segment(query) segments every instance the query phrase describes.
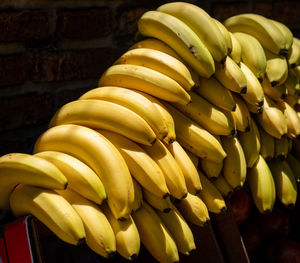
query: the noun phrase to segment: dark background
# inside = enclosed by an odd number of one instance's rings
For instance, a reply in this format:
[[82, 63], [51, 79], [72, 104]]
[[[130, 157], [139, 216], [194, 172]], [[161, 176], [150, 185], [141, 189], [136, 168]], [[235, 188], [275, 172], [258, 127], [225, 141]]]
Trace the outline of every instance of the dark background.
[[[33, 144], [37, 138], [47, 127], [48, 122], [59, 107], [68, 102], [76, 99], [86, 91], [97, 86], [97, 82], [102, 72], [112, 64], [133, 42], [134, 35], [136, 31], [136, 21], [147, 10], [153, 9], [168, 1], [122, 0], [113, 1], [87, 0], [1, 0], [0, 5], [0, 155], [11, 152], [31, 152]], [[200, 6], [211, 15], [221, 21], [232, 15], [247, 12], [254, 12], [282, 22], [289, 26], [295, 36], [300, 36], [300, 2], [296, 0], [290, 1], [274, 1], [270, 0], [260, 1], [216, 1], [201, 0], [203, 1], [187, 1]]]

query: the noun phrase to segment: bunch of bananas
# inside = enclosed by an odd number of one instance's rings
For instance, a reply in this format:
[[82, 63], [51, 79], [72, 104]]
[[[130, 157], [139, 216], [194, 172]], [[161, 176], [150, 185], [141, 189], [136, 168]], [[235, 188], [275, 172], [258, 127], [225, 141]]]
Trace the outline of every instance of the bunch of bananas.
[[33, 214], [61, 239], [75, 245], [85, 241], [90, 248], [101, 256], [108, 258], [117, 252], [126, 259], [133, 259], [138, 255], [141, 242], [159, 262], [179, 262], [179, 253], [187, 255], [196, 248], [193, 235], [189, 223], [204, 227], [209, 221], [211, 213], [221, 213], [226, 211], [225, 197], [240, 187], [248, 187], [256, 206], [262, 214], [272, 210], [276, 198], [287, 207], [294, 207], [297, 197], [297, 183], [300, 179], [300, 106], [300, 42], [285, 25], [256, 14], [242, 14], [231, 17], [221, 23], [193, 3], [175, 2], [159, 6], [157, 10], [144, 13], [138, 21], [138, 41], [116, 60], [100, 77], [98, 87], [87, 92], [78, 99], [62, 106], [51, 119], [49, 128], [36, 140], [33, 154], [13, 153], [0, 157], [0, 209], [11, 209], [15, 216]]

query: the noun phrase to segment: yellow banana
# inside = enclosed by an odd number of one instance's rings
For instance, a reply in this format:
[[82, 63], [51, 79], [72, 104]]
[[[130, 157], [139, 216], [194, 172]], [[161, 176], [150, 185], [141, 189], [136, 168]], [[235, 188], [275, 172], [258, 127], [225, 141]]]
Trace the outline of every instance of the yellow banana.
[[229, 55], [231, 53], [232, 49], [232, 42], [229, 31], [226, 28], [221, 22], [214, 18], [213, 19], [218, 27], [220, 31], [223, 36], [225, 45], [227, 50], [227, 55]]
[[287, 157], [289, 145], [288, 137], [286, 136], [284, 136], [279, 139], [274, 138], [275, 145], [274, 156], [276, 158], [282, 160], [286, 159]]
[[131, 212], [134, 199], [134, 190], [131, 176], [127, 166], [122, 156], [112, 143], [99, 133], [89, 128], [72, 124], [66, 124], [53, 127], [41, 134], [34, 146], [34, 151], [35, 153], [43, 151], [60, 151], [72, 155], [85, 163], [95, 171], [103, 183], [108, 197], [108, 204], [114, 215], [118, 219], [127, 218]]
[[226, 204], [222, 195], [219, 191], [208, 178], [206, 178], [204, 174], [199, 171], [199, 175], [203, 188], [199, 195], [199, 196], [203, 201], [207, 207], [208, 211], [214, 213], [218, 214], [226, 211], [227, 209]]
[[268, 133], [272, 136], [279, 139], [282, 137], [280, 136], [287, 134], [287, 122], [285, 117], [281, 110], [278, 108], [277, 104], [273, 101], [266, 95], [265, 94], [264, 103], [264, 108], [261, 114], [258, 114], [256, 119], [262, 128]]
[[270, 82], [267, 78], [264, 78], [262, 83], [261, 83], [264, 93], [270, 97], [272, 99], [276, 101], [280, 100], [286, 97], [287, 95], [287, 90], [285, 86], [284, 85], [276, 86], [272, 86]]
[[226, 154], [218, 140], [211, 134], [206, 130], [200, 127], [197, 123], [193, 121], [169, 104], [164, 104], [172, 116], [175, 122], [175, 125], [177, 140], [182, 146], [201, 158], [209, 160], [216, 162], [221, 162], [225, 158]]
[[107, 101], [89, 99], [91, 100], [76, 100], [63, 105], [54, 115], [49, 125], [51, 127], [64, 124], [73, 124], [85, 126], [95, 129], [104, 129], [116, 132], [125, 136], [137, 142], [145, 144], [152, 145], [157, 138], [154, 132], [150, 126], [142, 117], [131, 110], [125, 107], [115, 103]]
[[175, 242], [173, 238], [168, 230], [153, 208], [152, 208], [144, 201], [142, 208], [131, 215], [137, 227], [140, 236], [140, 240], [152, 256], [158, 261], [162, 263], [164, 262], [169, 263], [178, 262], [179, 260], [178, 250]]
[[233, 192], [234, 191], [232, 187], [230, 185], [226, 180], [222, 174], [220, 174], [216, 180], [212, 181], [212, 182], [216, 188], [217, 188], [224, 198], [228, 198]]
[[202, 227], [207, 224], [210, 220], [209, 212], [208, 209], [206, 205], [200, 197], [192, 194], [188, 193], [187, 197], [179, 202], [175, 202], [175, 205], [186, 221], [187, 221], [198, 226]]
[[142, 188], [138, 182], [133, 178], [132, 177], [134, 189], [134, 201], [132, 205], [132, 211], [137, 211], [142, 206], [143, 198]]
[[62, 152], [54, 151], [45, 151], [34, 154], [36, 156], [42, 158], [52, 163], [65, 175], [68, 180], [68, 187], [79, 194], [85, 198], [94, 202], [100, 205], [107, 196], [104, 186], [102, 182], [96, 173], [88, 166], [84, 163], [78, 159], [68, 154]]
[[287, 50], [289, 50], [291, 48], [293, 41], [293, 34], [289, 28], [284, 24], [276, 20], [270, 19], [272, 23], [274, 23], [277, 28], [279, 29], [282, 34], [284, 38], [286, 43], [285, 48]]
[[185, 150], [185, 151], [188, 155], [191, 160], [196, 168], [198, 168], [199, 162], [199, 157], [197, 156], [193, 153], [186, 149]]
[[300, 119], [295, 110], [286, 102], [282, 100], [276, 102], [279, 108], [283, 113], [286, 119], [287, 127], [287, 136], [292, 139], [297, 139], [300, 134]]
[[160, 211], [157, 211], [158, 216], [159, 216], [173, 237], [177, 247], [178, 251], [179, 252], [185, 255], [190, 255], [191, 252], [196, 249], [196, 245], [195, 245], [193, 233], [189, 226], [184, 218], [176, 208], [173, 204], [170, 213], [164, 213]]
[[180, 167], [172, 155], [163, 143], [158, 139], [152, 146], [148, 146], [142, 145], [142, 147], [149, 155], [158, 165], [163, 172], [167, 186], [171, 195], [178, 199], [182, 199], [186, 197], [187, 193], [187, 189], [184, 176], [182, 172]]
[[209, 179], [214, 180], [219, 176], [223, 168], [223, 162], [215, 162], [208, 160], [204, 159], [200, 159], [200, 163], [201, 169], [204, 173]]
[[300, 95], [297, 94], [293, 95], [287, 94], [284, 99], [290, 106], [296, 110], [296, 112], [299, 112], [300, 102]]
[[171, 209], [172, 205], [171, 201], [169, 196], [165, 198], [162, 198], [155, 195], [146, 189], [144, 187], [142, 190], [143, 195], [143, 199], [150, 205], [157, 210], [161, 211], [164, 213], [169, 213]]
[[241, 32], [250, 34], [254, 37], [260, 42], [263, 47], [271, 51], [276, 54], [286, 55], [288, 51], [286, 47], [286, 40], [281, 32], [274, 23], [267, 18], [261, 15], [250, 13], [243, 13], [227, 18], [223, 23], [228, 30], [232, 32]]
[[50, 189], [64, 189], [67, 187], [68, 183], [67, 179], [63, 173], [54, 165], [50, 162], [39, 157], [30, 154], [20, 153], [9, 153], [0, 157], [0, 210], [9, 210], [9, 197], [14, 188], [19, 184], [25, 184], [42, 187]]
[[188, 192], [196, 195], [200, 192], [202, 188], [201, 184], [197, 170], [197, 166], [196, 168], [193, 163], [183, 148], [178, 142], [179, 141], [174, 141], [172, 144], [166, 145], [168, 149], [173, 156], [180, 168], [184, 176]]
[[287, 159], [286, 159], [289, 165], [292, 170], [293, 174], [295, 177], [297, 183], [299, 183], [300, 181], [300, 163], [299, 159], [296, 158], [294, 154], [290, 153], [287, 155]]
[[245, 105], [245, 101], [237, 94], [232, 93], [232, 95], [236, 103], [236, 109], [232, 114], [233, 117], [236, 125], [236, 129], [239, 131], [244, 132], [248, 130], [249, 130], [250, 124], [249, 125], [250, 119], [250, 114], [246, 104]]
[[166, 124], [162, 119], [162, 117], [158, 110], [148, 98], [144, 96], [142, 92], [135, 91], [130, 89], [119, 87], [107, 86], [105, 87], [97, 88], [90, 90], [82, 95], [79, 99], [89, 100], [92, 99], [99, 100], [103, 100], [115, 103], [125, 107], [133, 111], [144, 119], [150, 126], [156, 134], [158, 138], [162, 139], [167, 135], [168, 131]]
[[127, 165], [131, 174], [137, 181], [140, 185], [149, 191], [161, 198], [165, 198], [169, 195], [169, 191], [166, 184], [165, 177], [161, 169], [151, 157], [137, 144], [123, 136], [107, 131], [102, 130], [98, 131], [113, 144], [118, 150], [121, 154]]
[[246, 181], [247, 165], [245, 155], [241, 144], [238, 138], [234, 138], [222, 137], [221, 139], [223, 148], [227, 154], [227, 158], [223, 162], [223, 166], [222, 173], [224, 177], [228, 183], [233, 189], [240, 188], [244, 185], [245, 179]]
[[274, 160], [269, 163], [269, 164], [272, 174], [274, 178], [276, 189], [276, 194], [281, 203], [285, 206], [289, 208], [293, 208], [295, 205], [297, 198], [297, 185], [295, 177], [291, 168], [286, 160]]
[[265, 75], [266, 70], [267, 62], [264, 50], [263, 48], [257, 39], [250, 35], [246, 33], [238, 32], [233, 33], [233, 34], [238, 40], [241, 46], [242, 50], [242, 60], [245, 65], [249, 68], [261, 83]]
[[224, 43], [224, 38], [218, 27], [210, 15], [204, 10], [198, 6], [190, 3], [182, 2], [174, 2], [161, 5], [156, 10], [167, 13], [176, 17], [185, 23], [191, 29], [192, 29], [201, 40], [207, 48], [216, 62], [222, 62], [226, 56], [227, 52], [226, 47]]
[[197, 72], [201, 76], [209, 78], [215, 71], [213, 58], [206, 47], [194, 31], [186, 24], [174, 16], [169, 14], [157, 11], [147, 11], [142, 15], [138, 21], [138, 29], [141, 34], [148, 37], [154, 37], [164, 42], [176, 51], [175, 52], [185, 61], [185, 63]]
[[274, 158], [275, 154], [275, 138], [265, 131], [262, 127], [258, 126], [260, 137], [260, 142], [261, 146], [260, 151], [260, 155], [267, 161], [268, 161]]
[[263, 106], [264, 100], [264, 92], [262, 87], [256, 76], [254, 74], [243, 62], [240, 62], [240, 67], [246, 78], [247, 82], [247, 93], [245, 94], [241, 94], [241, 95], [245, 101], [246, 101], [250, 104], [259, 106]]
[[286, 87], [288, 94], [293, 95], [298, 92], [299, 92], [300, 88], [299, 78], [294, 70], [290, 68], [288, 72], [288, 75], [286, 81], [282, 84]]
[[130, 64], [142, 66], [155, 70], [173, 79], [179, 83], [185, 90], [189, 91], [195, 84], [192, 78], [188, 68], [179, 60], [163, 52], [154, 49], [148, 48], [140, 48], [134, 49], [128, 51], [123, 54], [116, 60], [114, 64]]
[[288, 64], [289, 64], [291, 68], [293, 68], [300, 64], [300, 44], [297, 38], [294, 37], [293, 40], [292, 46], [287, 57]]
[[30, 214], [35, 217], [45, 225], [59, 238], [65, 242], [74, 245], [78, 245], [85, 241], [86, 235], [82, 220], [78, 214], [67, 200], [53, 190], [28, 185], [18, 184], [10, 196], [10, 207], [13, 214], [17, 217], [24, 216]]
[[260, 150], [260, 138], [258, 129], [254, 120], [251, 117], [250, 122], [250, 127], [249, 131], [245, 132], [239, 132], [238, 137], [239, 141], [242, 146], [243, 151], [245, 156], [247, 167], [250, 168], [254, 165], [257, 160], [259, 156]]
[[99, 206], [81, 196], [75, 192], [67, 189], [68, 190], [60, 190], [56, 192], [68, 201], [81, 218], [83, 223], [86, 235], [86, 242], [87, 246], [95, 252], [103, 257], [108, 258], [114, 255], [116, 251], [116, 241], [114, 233], [112, 228], [106, 216], [100, 208]]
[[124, 258], [128, 260], [134, 260], [138, 256], [140, 249], [140, 237], [136, 226], [131, 216], [127, 219], [122, 221], [115, 219], [108, 206], [104, 203], [101, 207], [102, 210], [110, 224], [115, 236], [116, 244], [116, 251]]
[[247, 107], [247, 108], [250, 113], [259, 114], [263, 112], [263, 106], [260, 106], [248, 103], [245, 99], [244, 101], [246, 105]]
[[190, 98], [189, 94], [185, 91], [183, 87], [179, 85], [176, 81], [169, 77], [155, 70], [142, 66], [126, 64], [111, 65], [101, 76], [98, 83], [98, 87], [105, 86], [117, 86], [141, 91], [149, 94], [164, 100], [186, 104], [190, 102]]
[[194, 91], [200, 95], [202, 97], [215, 106], [228, 111], [235, 111], [236, 107], [236, 103], [229, 89], [225, 88], [216, 78], [212, 77], [208, 79], [204, 78], [199, 78], [199, 85], [194, 88]]
[[242, 60], [242, 49], [241, 45], [238, 40], [233, 33], [229, 32], [231, 39], [232, 45], [232, 49], [230, 54], [229, 55], [233, 60], [235, 63], [239, 65]]
[[184, 106], [180, 104], [176, 103], [171, 104], [183, 113], [211, 133], [215, 135], [235, 135], [236, 132], [235, 125], [232, 115], [227, 115], [222, 111], [218, 108], [201, 97], [194, 92], [190, 93], [192, 100], [192, 102]]
[[268, 165], [264, 159], [260, 154], [257, 161], [252, 168], [249, 169], [247, 175], [247, 181], [249, 185], [251, 194], [253, 200], [255, 205], [260, 213], [267, 213], [272, 211], [275, 202], [276, 196], [276, 192], [274, 180], [272, 174]]
[[237, 93], [245, 94], [247, 91], [247, 80], [244, 74], [239, 66], [234, 60], [229, 57], [231, 56], [227, 56], [225, 61], [224, 64], [217, 64], [215, 69], [215, 73], [214, 75], [217, 80], [225, 87], [230, 90]]
[[288, 65], [287, 61], [285, 57], [281, 55], [277, 55], [265, 49], [264, 51], [266, 56], [267, 61], [266, 72], [266, 77], [274, 88], [274, 86], [279, 86], [283, 84], [287, 78], [288, 74]]

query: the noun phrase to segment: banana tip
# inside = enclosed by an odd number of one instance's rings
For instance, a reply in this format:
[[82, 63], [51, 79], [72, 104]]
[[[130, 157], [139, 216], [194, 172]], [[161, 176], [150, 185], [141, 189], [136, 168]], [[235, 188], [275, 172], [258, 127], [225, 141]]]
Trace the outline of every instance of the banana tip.
[[164, 213], [169, 213], [171, 210], [171, 208], [166, 208], [164, 209], [163, 210]]
[[274, 87], [279, 83], [277, 81], [273, 81], [270, 83], [272, 87]]
[[234, 112], [236, 111], [237, 105], [238, 104], [235, 104], [231, 111]]
[[77, 246], [82, 245], [86, 243], [86, 238], [82, 238], [78, 240], [77, 245], [79, 245]]
[[196, 196], [200, 194], [202, 189], [197, 189], [195, 192], [195, 194]]
[[243, 87], [240, 92], [242, 94], [246, 94], [247, 92], [247, 87]]
[[295, 204], [293, 203], [288, 204], [286, 207], [288, 208], [286, 209], [292, 210], [295, 206]]
[[235, 129], [233, 129], [230, 133], [231, 136], [234, 137], [237, 135], [237, 130]]
[[163, 195], [163, 199], [165, 199], [169, 197], [170, 195], [171, 194], [167, 193]]
[[289, 52], [288, 51], [287, 49], [282, 49], [279, 51], [279, 55], [287, 56]]
[[257, 105], [260, 107], [262, 107], [264, 104], [264, 99], [261, 99], [258, 103]]
[[138, 254], [133, 254], [127, 259], [131, 260], [135, 260], [138, 256]]
[[181, 201], [182, 200], [187, 197], [187, 193], [186, 193], [181, 197]]
[[204, 222], [203, 226], [205, 227], [209, 225], [210, 221], [210, 219], [208, 219]]
[[221, 213], [225, 213], [227, 211], [227, 207], [225, 206], [223, 207], [222, 207], [220, 211]]
[[108, 258], [110, 258], [114, 257], [117, 253], [116, 251], [113, 251], [108, 254]]
[[68, 182], [66, 182], [63, 189], [66, 190], [68, 186]]

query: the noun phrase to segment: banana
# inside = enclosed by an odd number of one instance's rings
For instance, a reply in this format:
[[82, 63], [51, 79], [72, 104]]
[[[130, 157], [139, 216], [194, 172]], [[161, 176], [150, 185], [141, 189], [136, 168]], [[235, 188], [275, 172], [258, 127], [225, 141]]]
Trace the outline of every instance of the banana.
[[297, 38], [294, 37], [293, 40], [292, 46], [287, 57], [288, 64], [289, 64], [292, 69], [300, 64], [300, 44]]
[[86, 243], [88, 247], [98, 254], [105, 258], [109, 258], [115, 254], [116, 250], [116, 241], [114, 233], [109, 221], [99, 206], [81, 196], [75, 192], [71, 190], [67, 189], [68, 190], [60, 190], [56, 192], [69, 202], [78, 214], [82, 220], [84, 227], [86, 235]]
[[171, 234], [176, 244], [178, 251], [179, 252], [185, 255], [190, 255], [190, 253], [196, 249], [193, 233], [189, 226], [184, 218], [176, 208], [173, 204], [170, 212], [166, 214], [160, 211], [157, 211], [157, 213], [160, 218], [163, 222]]
[[291, 153], [292, 151], [293, 144], [293, 140], [289, 138], [288, 139], [288, 153]]
[[292, 45], [293, 41], [293, 34], [289, 28], [284, 24], [276, 20], [268, 19], [273, 23], [274, 23], [276, 27], [280, 30], [286, 42], [285, 49], [289, 51]]
[[228, 111], [235, 111], [236, 107], [236, 103], [230, 91], [221, 84], [216, 78], [212, 77], [208, 79], [204, 78], [199, 78], [199, 85], [197, 85], [194, 89], [194, 91], [200, 95], [202, 97], [215, 106]]
[[264, 100], [264, 92], [262, 87], [258, 79], [257, 78], [247, 65], [242, 62], [241, 61], [240, 66], [240, 67], [246, 78], [247, 82], [247, 93], [245, 94], [241, 94], [241, 95], [245, 101], [246, 101], [250, 104], [259, 106], [259, 107], [263, 106]]
[[134, 260], [138, 256], [140, 249], [140, 237], [136, 226], [131, 216], [127, 219], [123, 221], [117, 220], [113, 215], [108, 206], [104, 203], [101, 207], [101, 209], [105, 215], [114, 233], [116, 242], [116, 251], [124, 258], [128, 260]]
[[260, 137], [258, 129], [256, 123], [251, 117], [250, 122], [250, 127], [249, 131], [245, 132], [239, 132], [237, 137], [242, 147], [245, 156], [247, 167], [249, 168], [253, 167], [259, 156], [260, 150]]
[[283, 113], [286, 119], [287, 127], [287, 136], [292, 139], [295, 139], [300, 137], [300, 119], [295, 110], [286, 102], [282, 100], [276, 102], [279, 108]]
[[237, 94], [232, 93], [232, 95], [236, 103], [236, 109], [232, 114], [233, 117], [236, 125], [236, 129], [239, 131], [244, 132], [248, 130], [249, 130], [250, 124], [249, 125], [250, 119], [250, 114], [248, 109], [247, 106], [242, 98]]
[[210, 182], [208, 178], [206, 178], [204, 174], [199, 171], [198, 170], [199, 174], [200, 180], [202, 184], [203, 188], [199, 195], [199, 196], [203, 201], [207, 207], [208, 211], [212, 213], [216, 213], [217, 214], [225, 212], [227, 209], [226, 204], [222, 195], [212, 182]]
[[178, 142], [179, 141], [175, 141], [171, 144], [167, 145], [166, 146], [170, 152], [173, 156], [180, 168], [184, 176], [188, 192], [196, 195], [200, 192], [202, 188], [201, 184], [197, 170], [197, 166], [196, 168], [193, 163], [183, 148]]
[[180, 2], [175, 2], [171, 3], [164, 4], [158, 7], [157, 11], [163, 12], [172, 15], [176, 17], [185, 23], [190, 29], [194, 31], [199, 38], [204, 44], [207, 48], [216, 62], [222, 62], [226, 56], [227, 52], [226, 47], [224, 43], [224, 38], [218, 27], [210, 15], [204, 10], [198, 6], [190, 3]]
[[232, 46], [231, 54], [230, 52], [229, 55], [233, 60], [235, 63], [239, 65], [242, 59], [242, 49], [241, 45], [238, 40], [233, 33], [229, 32], [231, 38]]
[[237, 137], [233, 138], [223, 137], [221, 139], [223, 149], [226, 151], [227, 157], [223, 162], [223, 166], [222, 173], [224, 177], [228, 183], [233, 189], [240, 188], [244, 185], [245, 179], [246, 181], [247, 165], [245, 155], [241, 144]]
[[234, 60], [229, 57], [231, 56], [227, 56], [225, 61], [224, 64], [216, 64], [215, 73], [214, 75], [217, 80], [225, 87], [230, 90], [237, 93], [245, 94], [247, 91], [247, 80], [244, 74], [239, 66]]
[[92, 99], [97, 100], [102, 100], [107, 101], [118, 104], [127, 108], [131, 110], [140, 116], [148, 123], [155, 133], [157, 137], [161, 139], [167, 136], [168, 131], [166, 123], [164, 122], [160, 113], [150, 100], [141, 92], [136, 91], [125, 88], [119, 87], [107, 86], [105, 87], [97, 88], [90, 90], [82, 95], [79, 99], [90, 100]]
[[204, 159], [200, 159], [200, 163], [201, 169], [204, 173], [209, 179], [214, 180], [219, 176], [223, 168], [223, 162], [215, 162], [208, 160]]
[[256, 105], [248, 103], [245, 99], [244, 101], [246, 105], [247, 107], [247, 108], [250, 113], [259, 114], [263, 112], [263, 106]]
[[173, 238], [162, 221], [153, 208], [145, 202], [144, 201], [142, 208], [131, 215], [137, 227], [140, 237], [142, 243], [153, 257], [159, 262], [164, 262], [169, 263], [178, 262], [179, 260], [178, 250], [175, 242]]
[[158, 110], [163, 121], [166, 125], [167, 127], [167, 136], [163, 138], [163, 141], [168, 144], [169, 144], [176, 140], [176, 137], [175, 126], [173, 118], [164, 105], [156, 98], [150, 95], [144, 93], [143, 95], [153, 103], [153, 104], [157, 109]]
[[132, 211], [137, 211], [142, 206], [143, 198], [142, 188], [138, 182], [133, 178], [132, 177], [134, 189], [134, 201], [132, 205]]
[[180, 104], [176, 103], [171, 104], [184, 114], [193, 120], [209, 132], [215, 135], [229, 135], [233, 136], [236, 132], [235, 125], [232, 115], [227, 115], [221, 110], [198, 95], [194, 92], [190, 92], [191, 98], [192, 98], [192, 102], [184, 106]]
[[236, 37], [240, 44], [242, 49], [242, 60], [245, 65], [251, 70], [258, 79], [261, 83], [265, 75], [266, 70], [267, 62], [264, 50], [260, 43], [257, 39], [250, 35], [246, 33], [238, 32], [236, 32], [232, 34]]
[[54, 164], [66, 177], [68, 181], [68, 187], [79, 194], [85, 198], [94, 202], [100, 205], [107, 197], [107, 195], [104, 186], [102, 182], [96, 173], [88, 166], [84, 163], [78, 159], [68, 154], [62, 152], [54, 151], [43, 151], [34, 155], [41, 158], [42, 158]]
[[296, 110], [296, 112], [299, 112], [300, 102], [300, 96], [297, 94], [293, 95], [287, 94], [285, 98], [284, 99], [292, 108]]
[[196, 168], [198, 168], [199, 162], [199, 157], [195, 155], [195, 154], [184, 148], [185, 150], [185, 151], [193, 163]]
[[188, 68], [179, 60], [163, 52], [154, 49], [148, 48], [139, 48], [137, 49], [133, 49], [128, 51], [123, 54], [115, 61], [114, 65], [121, 64], [129, 64], [143, 66], [157, 71], [171, 78], [180, 84], [185, 90], [189, 91], [195, 84], [190, 73]]
[[41, 187], [52, 189], [64, 189], [68, 186], [68, 181], [64, 174], [54, 165], [50, 162], [39, 157], [30, 154], [20, 153], [9, 153], [0, 157], [0, 210], [9, 210], [9, 197], [16, 185], [21, 184], [26, 184]]
[[288, 151], [289, 145], [288, 137], [286, 136], [284, 136], [279, 139], [274, 138], [275, 144], [275, 150], [274, 157], [278, 159], [283, 160], [287, 158]]
[[297, 198], [297, 185], [295, 177], [287, 161], [285, 160], [272, 160], [269, 164], [272, 174], [274, 178], [276, 189], [276, 194], [281, 203], [285, 206], [289, 208], [293, 208], [295, 205]]
[[190, 102], [190, 97], [186, 90], [181, 86], [176, 81], [169, 77], [164, 74], [152, 69], [143, 66], [127, 64], [119, 64], [110, 66], [101, 76], [98, 83], [98, 87], [107, 86], [117, 86], [141, 91], [167, 101], [176, 102], [186, 104]]
[[285, 86], [284, 85], [276, 86], [272, 86], [270, 82], [267, 78], [264, 78], [262, 83], [261, 84], [262, 87], [265, 94], [267, 95], [272, 99], [276, 101], [280, 100], [286, 97], [287, 95], [287, 90]]
[[172, 204], [169, 196], [165, 198], [162, 198], [155, 195], [146, 189], [144, 187], [142, 190], [143, 195], [143, 199], [150, 205], [157, 210], [161, 211], [164, 213], [169, 213], [171, 210]]
[[226, 19], [223, 23], [228, 30], [232, 32], [241, 32], [249, 34], [256, 38], [261, 44], [265, 48], [276, 54], [286, 55], [288, 51], [286, 45], [286, 40], [281, 32], [274, 23], [267, 18], [261, 15], [250, 13], [244, 13], [237, 15], [233, 16]]
[[142, 145], [142, 147], [148, 154], [158, 165], [163, 172], [167, 186], [171, 195], [178, 199], [182, 199], [186, 197], [187, 193], [187, 187], [185, 181], [185, 179], [180, 167], [172, 155], [164, 144], [159, 140], [158, 140], [151, 146]]
[[147, 11], [142, 15], [138, 21], [138, 29], [141, 34], [148, 37], [154, 37], [164, 42], [176, 51], [175, 52], [185, 61], [185, 63], [193, 69], [200, 75], [207, 78], [211, 77], [215, 70], [213, 58], [209, 51], [194, 31], [186, 24], [174, 16], [169, 14], [157, 11]]
[[157, 138], [154, 132], [148, 123], [140, 116], [133, 111], [125, 107], [109, 101], [97, 100], [89, 99], [91, 100], [75, 100], [64, 105], [55, 113], [50, 122], [49, 127], [65, 124], [73, 124], [85, 126], [95, 129], [105, 129], [119, 133], [137, 142], [149, 145], [152, 145]]
[[264, 101], [264, 108], [262, 112], [262, 113], [257, 115], [256, 118], [257, 121], [264, 130], [272, 136], [279, 139], [282, 137], [280, 136], [287, 134], [287, 122], [285, 117], [281, 110], [278, 108], [277, 104], [273, 101], [266, 95], [265, 94]]
[[252, 168], [249, 169], [247, 175], [247, 181], [249, 185], [251, 195], [255, 205], [260, 213], [267, 213], [272, 211], [275, 202], [276, 196], [276, 192], [274, 180], [270, 169], [268, 165], [264, 159], [260, 154], [257, 161]]
[[165, 198], [169, 195], [169, 191], [166, 182], [165, 177], [162, 171], [155, 161], [137, 144], [123, 136], [117, 134], [112, 132], [102, 130], [98, 131], [113, 144], [118, 150], [121, 154], [127, 165], [131, 174], [140, 185], [149, 191], [161, 198]]
[[66, 124], [53, 127], [41, 134], [34, 145], [34, 151], [35, 153], [43, 151], [60, 151], [71, 155], [82, 161], [93, 169], [100, 178], [104, 185], [108, 198], [107, 197], [108, 204], [114, 215], [118, 219], [128, 218], [128, 217], [131, 212], [134, 199], [134, 192], [132, 178], [125, 162], [122, 156], [112, 143], [99, 133], [87, 127], [71, 124]]
[[293, 174], [295, 177], [297, 183], [299, 183], [300, 181], [300, 161], [293, 155], [295, 154], [290, 153], [287, 155], [287, 159], [286, 159], [289, 165], [292, 170]]
[[227, 55], [229, 55], [231, 53], [232, 49], [232, 42], [229, 31], [226, 28], [221, 22], [214, 18], [213, 19], [218, 27], [220, 31], [223, 36], [225, 45], [227, 50]]
[[200, 158], [210, 160], [216, 162], [221, 162], [226, 156], [226, 154], [218, 140], [211, 134], [206, 130], [200, 127], [198, 124], [187, 117], [171, 105], [165, 103], [164, 104], [174, 119], [176, 132], [177, 140], [184, 148], [190, 151]]
[[270, 82], [272, 87], [277, 86], [279, 86], [283, 84], [287, 78], [288, 74], [288, 64], [287, 60], [284, 56], [280, 55], [273, 54], [273, 53], [265, 49], [264, 51], [266, 56], [267, 61], [266, 70], [266, 77], [269, 81]]
[[30, 214], [34, 216], [45, 225], [59, 238], [65, 242], [74, 245], [78, 245], [85, 241], [86, 235], [83, 223], [81, 218], [68, 201], [53, 190], [28, 185], [18, 184], [10, 196], [9, 200], [12, 213], [17, 217], [24, 216]]
[[217, 188], [224, 198], [226, 198], [230, 196], [233, 192], [234, 191], [232, 187], [230, 185], [226, 180], [222, 174], [218, 176], [219, 177], [215, 179], [217, 180], [212, 181], [212, 182], [216, 188]]
[[286, 87], [288, 94], [293, 95], [300, 91], [300, 86], [299, 79], [294, 69], [289, 69], [287, 78], [285, 82], [282, 84]]
[[268, 161], [274, 158], [275, 154], [275, 138], [265, 131], [262, 127], [258, 126], [260, 137], [260, 142], [261, 146], [260, 151], [260, 155], [267, 161]]
[[202, 227], [207, 224], [210, 220], [209, 212], [207, 207], [206, 205], [200, 197], [189, 193], [185, 199], [178, 201], [180, 202], [175, 202], [175, 205], [186, 221], [187, 221], [195, 225]]

